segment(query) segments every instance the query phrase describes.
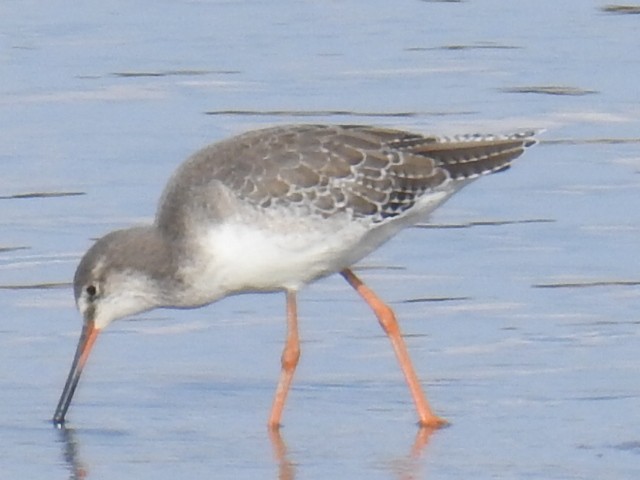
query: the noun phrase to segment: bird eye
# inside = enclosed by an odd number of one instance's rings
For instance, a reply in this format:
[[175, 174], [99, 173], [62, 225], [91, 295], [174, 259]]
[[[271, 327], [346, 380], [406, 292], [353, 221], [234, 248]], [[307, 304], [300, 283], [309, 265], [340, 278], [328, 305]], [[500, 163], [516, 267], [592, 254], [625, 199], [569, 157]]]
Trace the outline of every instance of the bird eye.
[[97, 291], [96, 287], [93, 285], [88, 285], [85, 290], [87, 294], [89, 297], [93, 297], [96, 295]]

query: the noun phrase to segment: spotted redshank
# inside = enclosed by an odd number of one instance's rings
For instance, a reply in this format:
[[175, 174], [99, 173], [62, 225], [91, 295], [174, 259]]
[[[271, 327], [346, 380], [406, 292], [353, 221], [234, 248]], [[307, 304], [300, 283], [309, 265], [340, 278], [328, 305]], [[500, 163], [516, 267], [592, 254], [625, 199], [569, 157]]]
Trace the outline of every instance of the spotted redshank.
[[410, 390], [422, 427], [438, 427], [447, 423], [432, 411], [413, 367], [393, 311], [353, 273], [350, 267], [404, 228], [424, 218], [451, 195], [477, 177], [509, 168], [510, 162], [535, 142], [533, 131], [502, 135], [429, 136], [397, 130], [366, 126], [292, 125], [256, 130], [213, 144], [195, 153], [180, 166], [166, 185], [153, 224], [114, 231], [97, 240], [82, 258], [74, 277], [75, 300], [84, 322], [74, 359], [52, 421], [62, 426], [83, 369], [98, 334], [114, 320], [157, 308], [197, 308], [238, 293], [283, 291], [286, 296], [287, 334], [281, 360], [281, 372], [268, 422], [270, 428], [278, 428], [300, 353], [296, 294], [301, 287], [317, 279], [339, 272], [371, 308], [390, 340]]

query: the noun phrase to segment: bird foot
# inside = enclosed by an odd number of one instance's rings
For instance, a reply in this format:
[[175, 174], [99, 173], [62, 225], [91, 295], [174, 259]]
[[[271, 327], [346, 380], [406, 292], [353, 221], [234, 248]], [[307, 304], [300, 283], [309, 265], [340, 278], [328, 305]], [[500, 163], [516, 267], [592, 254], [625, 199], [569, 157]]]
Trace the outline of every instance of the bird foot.
[[450, 425], [450, 422], [443, 418], [434, 415], [420, 420], [418, 424], [420, 428], [435, 429], [439, 429], [447, 427]]

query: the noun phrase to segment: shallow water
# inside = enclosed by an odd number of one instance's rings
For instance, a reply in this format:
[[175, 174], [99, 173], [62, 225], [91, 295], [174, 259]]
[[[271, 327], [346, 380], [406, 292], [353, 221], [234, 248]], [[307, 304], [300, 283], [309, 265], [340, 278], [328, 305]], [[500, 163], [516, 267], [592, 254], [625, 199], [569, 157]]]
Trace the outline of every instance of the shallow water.
[[[76, 4], [6, 1], [0, 7], [0, 24], [3, 38], [0, 101], [0, 426], [0, 465], [6, 478], [411, 478], [637, 478], [640, 473], [640, 275], [637, 261], [640, 226], [640, 100], [638, 93], [637, 17], [595, 1], [338, 2], [108, 1]], [[506, 173], [485, 178], [465, 189], [434, 214], [430, 224], [407, 230], [363, 262], [361, 276], [397, 310], [416, 367], [436, 410], [453, 425], [426, 437], [417, 432], [413, 407], [387, 341], [371, 314], [338, 276], [310, 286], [300, 297], [303, 355], [279, 437], [269, 436], [264, 426], [277, 377], [284, 332], [283, 295], [241, 295], [195, 311], [155, 311], [115, 325], [100, 338], [69, 414], [69, 430], [55, 430], [49, 422], [69, 367], [80, 326], [69, 283], [79, 258], [91, 240], [114, 228], [151, 220], [162, 186], [179, 161], [202, 145], [251, 128], [285, 122], [371, 123], [439, 133], [545, 128], [542, 141]]]

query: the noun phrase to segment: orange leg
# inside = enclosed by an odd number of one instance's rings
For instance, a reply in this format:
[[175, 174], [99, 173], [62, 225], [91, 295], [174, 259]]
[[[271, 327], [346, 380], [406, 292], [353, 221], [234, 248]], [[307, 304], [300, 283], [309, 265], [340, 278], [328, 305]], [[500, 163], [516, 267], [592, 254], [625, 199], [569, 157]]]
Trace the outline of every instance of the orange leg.
[[281, 363], [282, 367], [279, 382], [276, 391], [268, 423], [269, 429], [279, 429], [282, 413], [286, 400], [299, 359], [300, 355], [300, 346], [298, 330], [297, 312], [296, 291], [286, 291], [287, 305], [287, 336], [281, 359]]
[[434, 414], [421, 387], [414, 369], [393, 310], [387, 305], [348, 268], [340, 272], [345, 279], [359, 294], [373, 310], [380, 324], [390, 340], [408, 385], [415, 404], [419, 418], [419, 423], [422, 427], [437, 428], [446, 425], [447, 421]]

